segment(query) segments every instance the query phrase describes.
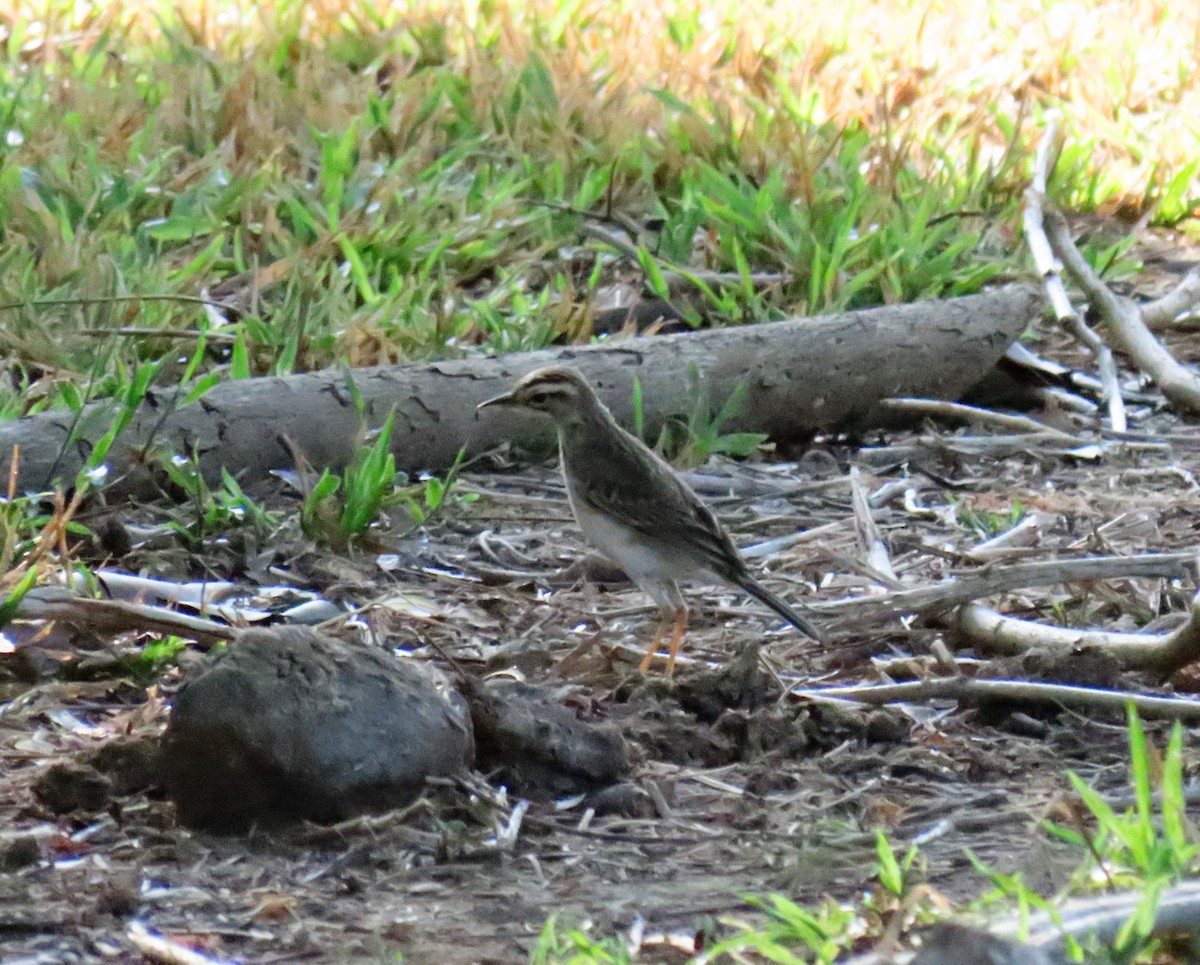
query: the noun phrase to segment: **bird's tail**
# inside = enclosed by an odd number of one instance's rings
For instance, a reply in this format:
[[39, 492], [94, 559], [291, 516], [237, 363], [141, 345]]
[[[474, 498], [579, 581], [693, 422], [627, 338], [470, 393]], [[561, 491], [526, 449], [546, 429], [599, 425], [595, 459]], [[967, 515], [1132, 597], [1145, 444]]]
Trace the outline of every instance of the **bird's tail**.
[[823, 642], [820, 635], [811, 622], [782, 600], [777, 597], [752, 578], [747, 576], [737, 584], [749, 594], [773, 610], [780, 616], [813, 640], [818, 643]]

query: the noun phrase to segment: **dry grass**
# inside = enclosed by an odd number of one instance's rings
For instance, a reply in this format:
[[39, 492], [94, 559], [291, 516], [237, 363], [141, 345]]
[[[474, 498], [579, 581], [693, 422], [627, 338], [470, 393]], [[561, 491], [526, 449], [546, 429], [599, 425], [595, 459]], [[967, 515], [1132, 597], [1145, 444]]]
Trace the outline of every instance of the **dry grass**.
[[[192, 126], [203, 111], [214, 139], [232, 138], [234, 159], [256, 165], [269, 162], [301, 122], [332, 130], [358, 109], [384, 73], [389, 84], [412, 84], [432, 61], [454, 67], [478, 116], [485, 116], [532, 57], [545, 67], [556, 99], [551, 118], [532, 113], [503, 133], [516, 152], [567, 157], [580, 152], [614, 157], [645, 138], [660, 148], [659, 164], [680, 165], [680, 150], [707, 153], [733, 143], [747, 169], [788, 161], [801, 195], [805, 171], [824, 158], [806, 156], [809, 123], [862, 124], [875, 136], [881, 166], [910, 156], [934, 174], [945, 161], [998, 163], [1018, 132], [1050, 105], [1065, 111], [1069, 140], [1087, 147], [1088, 172], [1103, 181], [1088, 202], [1136, 208], [1181, 170], [1194, 180], [1197, 132], [1185, 119], [1200, 116], [1200, 88], [1195, 53], [1200, 37], [1200, 7], [1161, 0], [896, 2], [869, 0], [848, 6], [769, 2], [646, 5], [604, 0], [538, 0], [532, 3], [392, 4], [379, 11], [362, 2], [161, 4], [127, 1], [101, 4], [12, 4], [4, 16], [27, 64], [60, 64], [108, 33], [128, 49], [171, 32], [244, 68], [214, 104], [202, 76], [215, 66], [201, 61], [159, 110]], [[112, 83], [106, 98], [70, 82], [66, 71], [54, 96], [60, 109], [93, 116], [100, 150], [124, 153], [130, 134], [141, 127], [127, 84]], [[696, 109], [692, 117], [653, 95], [663, 89]], [[28, 150], [53, 152], [56, 132], [46, 131]], [[266, 76], [281, 57], [291, 61], [288, 81]], [[393, 117], [402, 138], [409, 117]], [[130, 75], [114, 69], [114, 82]]]

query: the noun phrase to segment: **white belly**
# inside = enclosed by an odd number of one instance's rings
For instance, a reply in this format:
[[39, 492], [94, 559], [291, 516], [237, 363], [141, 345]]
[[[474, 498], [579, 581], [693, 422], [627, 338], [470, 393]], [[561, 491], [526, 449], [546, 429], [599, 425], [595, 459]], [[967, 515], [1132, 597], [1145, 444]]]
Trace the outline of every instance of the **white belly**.
[[586, 540], [623, 569], [630, 578], [645, 589], [653, 584], [696, 577], [703, 578], [707, 575], [690, 565], [686, 557], [676, 554], [667, 557], [657, 546], [636, 535], [604, 514], [595, 510], [578, 497], [572, 485], [567, 483], [568, 495], [573, 512]]

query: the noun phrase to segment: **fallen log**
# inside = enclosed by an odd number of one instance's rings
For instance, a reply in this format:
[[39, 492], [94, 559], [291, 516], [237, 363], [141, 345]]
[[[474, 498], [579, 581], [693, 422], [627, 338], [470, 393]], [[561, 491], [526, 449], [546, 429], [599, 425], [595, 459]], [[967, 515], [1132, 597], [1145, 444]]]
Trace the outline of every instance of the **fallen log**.
[[[743, 380], [748, 386], [743, 406], [721, 431], [759, 431], [779, 441], [804, 439], [819, 431], [859, 430], [895, 420], [879, 403], [893, 395], [955, 400], [983, 377], [1042, 309], [1043, 295], [1031, 287], [1013, 286], [979, 295], [762, 324], [509, 355], [359, 369], [352, 374], [366, 409], [360, 418], [343, 372], [329, 371], [232, 381], [216, 386], [196, 403], [182, 406], [182, 390], [152, 391], [108, 453], [110, 492], [145, 492], [155, 452], [195, 456], [206, 479], [216, 483], [223, 467], [248, 482], [278, 468], [293, 468], [299, 453], [314, 469], [345, 467], [362, 438], [363, 421], [375, 428], [395, 409], [392, 449], [399, 469], [437, 471], [448, 467], [464, 444], [474, 454], [537, 430], [517, 412], [478, 420], [475, 404], [506, 389], [516, 377], [540, 365], [569, 362], [583, 370], [621, 421], [631, 422], [634, 378], [642, 385], [645, 426], [653, 434], [667, 417], [690, 414], [696, 406], [695, 389], [686, 374], [693, 365], [715, 412]], [[18, 446], [16, 484], [21, 491], [42, 490], [57, 481], [72, 481], [98, 438], [112, 423], [98, 402], [77, 421], [71, 412], [46, 412], [0, 424], [0, 478], [7, 479]]]

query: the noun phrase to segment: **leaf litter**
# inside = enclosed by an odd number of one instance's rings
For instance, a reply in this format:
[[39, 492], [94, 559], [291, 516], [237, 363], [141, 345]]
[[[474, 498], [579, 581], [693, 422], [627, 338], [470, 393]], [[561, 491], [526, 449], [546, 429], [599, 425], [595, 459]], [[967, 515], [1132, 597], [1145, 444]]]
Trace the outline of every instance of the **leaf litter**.
[[[611, 931], [663, 932], [677, 945], [726, 916], [753, 916], [740, 896], [781, 892], [800, 904], [856, 897], [873, 875], [876, 828], [901, 845], [918, 843], [926, 884], [954, 902], [974, 898], [985, 884], [963, 850], [1045, 894], [1059, 889], [1080, 857], [1038, 830], [1038, 821], [1073, 808], [1067, 769], [1110, 796], [1126, 793], [1126, 734], [1121, 714], [1000, 699], [929, 699], [878, 707], [810, 695], [822, 688], [900, 683], [953, 674], [1037, 680], [1084, 673], [1023, 654], [1001, 663], [960, 644], [935, 609], [873, 617], [871, 604], [899, 591], [941, 587], [1017, 563], [1194, 551], [1200, 432], [1155, 403], [1131, 402], [1129, 440], [1096, 438], [1086, 453], [1035, 433], [931, 421], [866, 440], [820, 440], [826, 459], [745, 464], [715, 459], [689, 478], [711, 501], [766, 583], [789, 600], [812, 605], [830, 645], [819, 650], [732, 590], [692, 588], [692, 623], [675, 681], [634, 672], [654, 619], [650, 601], [581, 544], [553, 467], [472, 468], [457, 483], [479, 499], [447, 508], [421, 532], [378, 550], [331, 554], [297, 537], [252, 557], [225, 539], [185, 555], [151, 537], [109, 566], [187, 585], [196, 600], [227, 579], [244, 588], [236, 602], [277, 614], [270, 590], [285, 587], [338, 608], [333, 633], [365, 636], [467, 675], [539, 684], [582, 720], [609, 722], [623, 734], [634, 757], [633, 779], [610, 790], [524, 804], [498, 784], [441, 782], [404, 812], [234, 837], [207, 836], [178, 827], [140, 748], [157, 741], [182, 674], [205, 658], [188, 648], [160, 666], [137, 660], [152, 636], [132, 630], [90, 637], [84, 628], [24, 639], [0, 664], [0, 868], [0, 937], [8, 960], [91, 961], [126, 958], [156, 935], [218, 961], [375, 961], [402, 952], [406, 961], [523, 961], [549, 915]], [[1071, 627], [1123, 631], [1169, 629], [1185, 619], [1196, 585], [1194, 568], [1178, 562], [1167, 573], [1000, 587], [985, 598], [999, 612]], [[1166, 697], [1200, 690], [1190, 667], [1161, 683], [1106, 666], [1093, 683]], [[1063, 335], [1040, 330], [1037, 351], [1073, 370], [1086, 360]], [[153, 534], [173, 510], [152, 505], [129, 510], [129, 527]], [[283, 491], [254, 494], [273, 510], [295, 507]], [[1173, 350], [1187, 358], [1186, 335], [1170, 335]]]

